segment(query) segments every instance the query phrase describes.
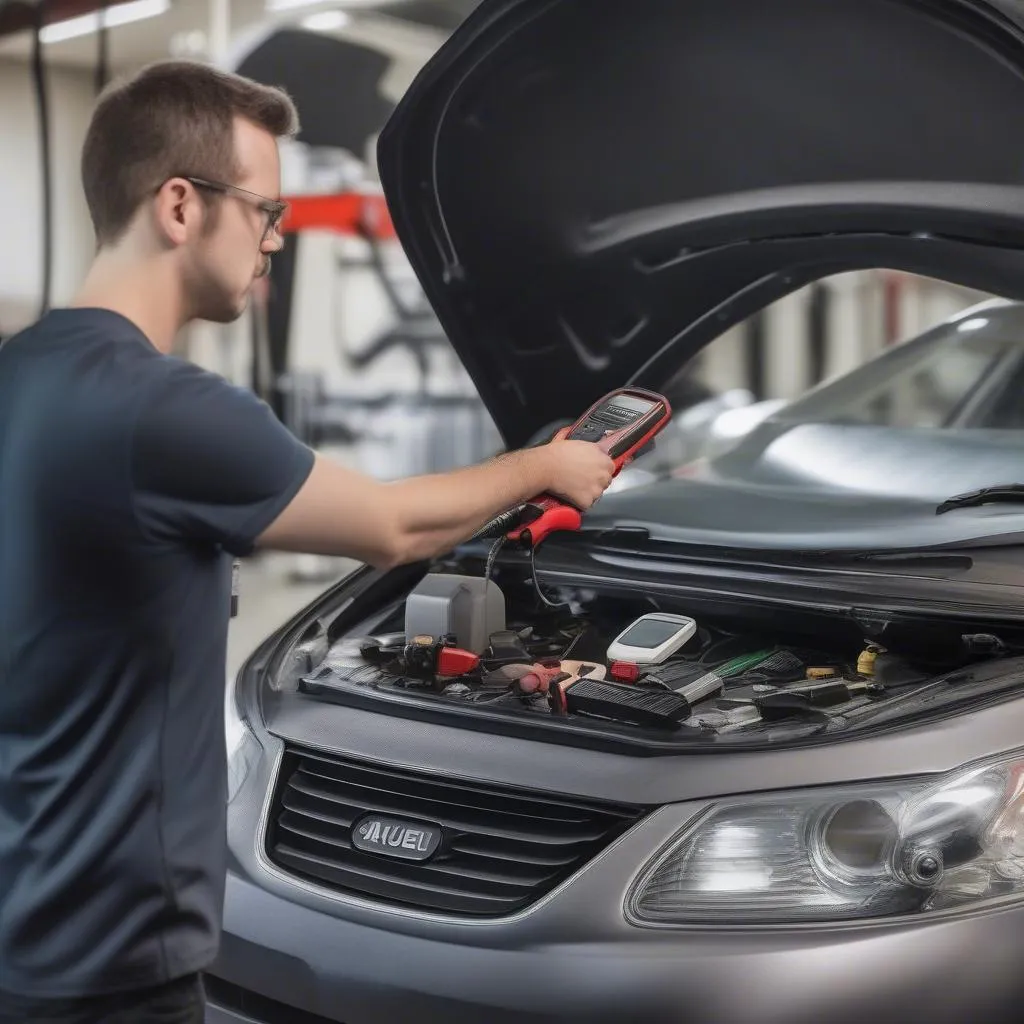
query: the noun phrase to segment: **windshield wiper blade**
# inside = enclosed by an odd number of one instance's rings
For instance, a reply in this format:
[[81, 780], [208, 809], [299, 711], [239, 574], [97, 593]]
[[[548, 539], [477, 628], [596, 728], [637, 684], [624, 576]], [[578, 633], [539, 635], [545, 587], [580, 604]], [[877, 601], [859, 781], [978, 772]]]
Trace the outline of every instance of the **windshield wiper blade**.
[[1017, 502], [1024, 503], [1024, 484], [1014, 483], [993, 486], [976, 490], [952, 497], [942, 502], [936, 509], [937, 516], [958, 508], [977, 507], [992, 502]]

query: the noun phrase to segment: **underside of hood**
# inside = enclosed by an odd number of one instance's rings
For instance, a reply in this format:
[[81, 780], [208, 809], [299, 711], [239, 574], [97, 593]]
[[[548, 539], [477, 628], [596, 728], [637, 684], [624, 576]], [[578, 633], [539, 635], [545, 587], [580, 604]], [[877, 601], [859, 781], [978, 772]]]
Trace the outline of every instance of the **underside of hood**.
[[560, 419], [573, 418], [601, 394], [629, 383], [660, 389], [699, 350], [733, 324], [812, 280], [857, 267], [891, 267], [1024, 299], [1024, 34], [1017, 4], [962, 0], [494, 0], [481, 4], [420, 74], [390, 119], [379, 141], [379, 171], [397, 232], [448, 335], [509, 445], [522, 445]]

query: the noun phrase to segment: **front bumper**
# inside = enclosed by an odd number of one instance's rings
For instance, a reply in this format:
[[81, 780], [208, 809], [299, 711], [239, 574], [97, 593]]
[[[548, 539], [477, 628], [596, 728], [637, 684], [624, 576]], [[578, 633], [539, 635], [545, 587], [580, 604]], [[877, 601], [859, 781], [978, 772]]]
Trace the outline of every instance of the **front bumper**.
[[514, 920], [476, 925], [439, 922], [363, 904], [347, 904], [269, 876], [260, 884], [235, 872], [228, 875], [222, 953], [212, 972], [208, 1023], [369, 1024], [535, 1024], [574, 1021], [644, 1024], [823, 1024], [861, 1024], [872, 1017], [949, 1024], [1007, 1017], [1024, 1002], [1024, 907], [1011, 907], [923, 922], [766, 930], [737, 929], [645, 930], [627, 925], [621, 905], [638, 866], [698, 808], [668, 806], [641, 822], [541, 904]]

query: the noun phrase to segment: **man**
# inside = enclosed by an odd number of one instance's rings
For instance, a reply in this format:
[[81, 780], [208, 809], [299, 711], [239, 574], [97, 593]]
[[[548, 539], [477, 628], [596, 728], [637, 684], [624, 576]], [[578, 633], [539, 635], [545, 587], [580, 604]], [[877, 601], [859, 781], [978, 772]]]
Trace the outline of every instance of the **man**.
[[202, 1021], [201, 973], [217, 953], [223, 884], [226, 770], [222, 710], [232, 559], [260, 547], [349, 556], [386, 567], [443, 553], [498, 513], [542, 491], [552, 491], [587, 509], [611, 482], [612, 464], [594, 445], [561, 439], [455, 472], [385, 484], [353, 473], [303, 447], [251, 393], [168, 354], [180, 329], [196, 317], [225, 323], [241, 315], [254, 282], [267, 272], [281, 212], [277, 139], [296, 131], [295, 109], [284, 94], [202, 65], [166, 61], [108, 89], [97, 104], [81, 155], [83, 185], [99, 245], [94, 262], [75, 300], [8, 341], [0, 351], [0, 921], [0, 1020], [109, 1023]]

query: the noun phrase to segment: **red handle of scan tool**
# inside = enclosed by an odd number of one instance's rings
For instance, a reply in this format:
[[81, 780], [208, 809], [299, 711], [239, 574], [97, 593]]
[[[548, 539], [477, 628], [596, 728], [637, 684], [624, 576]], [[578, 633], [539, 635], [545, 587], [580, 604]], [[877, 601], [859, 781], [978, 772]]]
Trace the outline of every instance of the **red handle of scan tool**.
[[[554, 497], [541, 494], [526, 504], [541, 511], [528, 523], [514, 529], [507, 534], [508, 540], [517, 541], [527, 548], [539, 545], [550, 533], [563, 530], [570, 531], [578, 530], [582, 524], [582, 513], [574, 507]], [[616, 460], [615, 475], [627, 459]], [[603, 441], [595, 443], [607, 447]]]
[[541, 514], [526, 525], [517, 528], [508, 534], [509, 540], [518, 541], [528, 547], [537, 545], [552, 532], [560, 530], [575, 531], [582, 526], [582, 512], [573, 507], [548, 496], [543, 496], [529, 503], [542, 508]]

